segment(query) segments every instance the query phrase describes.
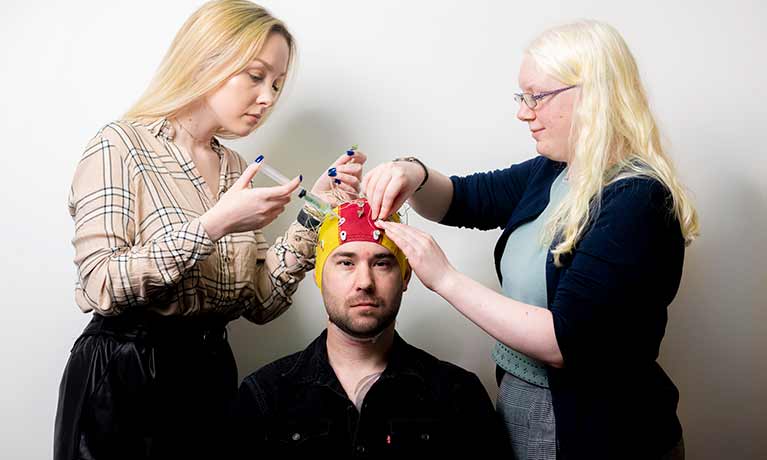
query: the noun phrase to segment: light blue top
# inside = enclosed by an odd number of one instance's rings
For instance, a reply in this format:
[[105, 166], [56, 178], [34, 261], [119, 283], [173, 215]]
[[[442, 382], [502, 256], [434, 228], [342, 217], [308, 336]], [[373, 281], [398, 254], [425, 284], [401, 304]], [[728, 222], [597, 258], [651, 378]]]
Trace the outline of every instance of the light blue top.
[[[566, 179], [567, 168], [565, 168], [551, 185], [549, 203], [542, 213], [534, 220], [521, 225], [512, 232], [508, 239], [500, 262], [500, 266], [503, 282], [502, 288], [504, 295], [521, 302], [547, 309], [548, 301], [545, 268], [549, 247], [540, 241], [546, 223], [563, 199], [569, 189]], [[538, 361], [497, 342], [492, 354], [497, 364], [507, 372], [529, 383], [548, 388], [547, 367]]]

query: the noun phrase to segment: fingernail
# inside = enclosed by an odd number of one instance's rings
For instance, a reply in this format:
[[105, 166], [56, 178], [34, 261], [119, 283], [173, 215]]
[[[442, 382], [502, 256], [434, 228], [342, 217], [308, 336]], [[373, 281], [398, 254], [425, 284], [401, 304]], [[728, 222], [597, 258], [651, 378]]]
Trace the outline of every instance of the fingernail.
[[305, 196], [307, 192], [306, 193], [305, 189], [301, 189], [298, 195], [300, 197], [298, 198], [303, 198]]
[[255, 163], [260, 163], [264, 158], [264, 156], [263, 155], [259, 155], [255, 160]]
[[300, 173], [299, 177], [299, 181], [302, 182], [303, 178], [303, 177]]
[[340, 184], [341, 183], [340, 179], [336, 179], [338, 178], [334, 179], [334, 181], [336, 184]]
[[349, 156], [353, 156], [355, 154], [354, 150], [347, 150], [346, 153]]
[[337, 171], [335, 167], [328, 169], [328, 174], [330, 177], [334, 177], [337, 175]]

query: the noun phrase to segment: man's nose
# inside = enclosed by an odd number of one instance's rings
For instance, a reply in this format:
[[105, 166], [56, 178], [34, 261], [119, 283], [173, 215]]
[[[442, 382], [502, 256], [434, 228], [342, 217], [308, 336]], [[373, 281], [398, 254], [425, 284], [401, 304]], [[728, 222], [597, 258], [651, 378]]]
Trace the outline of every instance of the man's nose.
[[375, 284], [373, 276], [372, 269], [365, 264], [359, 264], [356, 272], [355, 283], [358, 290], [370, 291], [374, 288]]

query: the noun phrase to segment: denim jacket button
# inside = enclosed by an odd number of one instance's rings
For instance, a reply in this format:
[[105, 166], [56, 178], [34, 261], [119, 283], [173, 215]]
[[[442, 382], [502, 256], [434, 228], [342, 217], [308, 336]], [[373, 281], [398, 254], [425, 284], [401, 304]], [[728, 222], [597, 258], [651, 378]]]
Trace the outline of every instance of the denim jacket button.
[[300, 433], [294, 433], [291, 437], [292, 440], [294, 441], [298, 441], [302, 438], [301, 437]]

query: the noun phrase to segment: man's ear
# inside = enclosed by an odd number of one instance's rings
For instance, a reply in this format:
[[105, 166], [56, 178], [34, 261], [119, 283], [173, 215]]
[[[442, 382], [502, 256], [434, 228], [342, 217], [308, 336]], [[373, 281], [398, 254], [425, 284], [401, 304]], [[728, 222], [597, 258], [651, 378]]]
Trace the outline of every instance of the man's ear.
[[408, 265], [407, 271], [404, 277], [403, 278], [403, 287], [402, 291], [404, 292], [407, 291], [408, 286], [412, 276], [412, 269]]

